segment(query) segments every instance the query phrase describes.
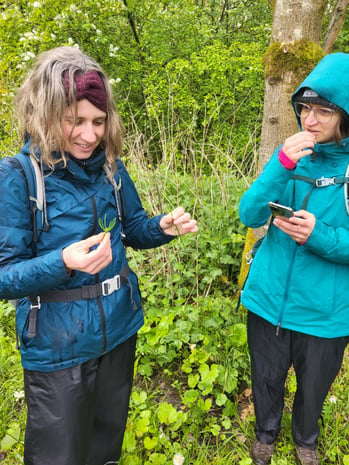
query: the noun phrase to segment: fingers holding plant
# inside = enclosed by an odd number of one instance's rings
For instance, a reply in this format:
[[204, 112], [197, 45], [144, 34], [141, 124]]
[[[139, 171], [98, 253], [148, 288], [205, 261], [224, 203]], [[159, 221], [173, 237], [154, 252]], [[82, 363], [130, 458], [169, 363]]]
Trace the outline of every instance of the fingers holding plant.
[[112, 260], [112, 253], [110, 241], [110, 235], [108, 232], [104, 232], [97, 235], [92, 236], [84, 240], [74, 243], [62, 250], [62, 257], [67, 270], [73, 270], [82, 271], [91, 274], [97, 273], [106, 267]]
[[185, 211], [183, 207], [178, 207], [170, 213], [162, 217], [160, 221], [160, 226], [165, 234], [171, 235], [175, 236], [182, 235], [189, 233], [196, 233], [198, 230], [197, 220], [192, 219], [189, 213]]

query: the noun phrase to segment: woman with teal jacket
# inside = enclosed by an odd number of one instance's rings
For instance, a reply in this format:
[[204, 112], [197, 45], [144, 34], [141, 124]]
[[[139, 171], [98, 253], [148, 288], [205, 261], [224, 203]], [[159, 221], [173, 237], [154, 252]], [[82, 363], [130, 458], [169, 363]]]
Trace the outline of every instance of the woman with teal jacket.
[[242, 198], [240, 205], [240, 220], [248, 227], [256, 228], [266, 224], [270, 216], [268, 202], [272, 201], [292, 208], [295, 213], [290, 218], [274, 214], [268, 231], [254, 259], [242, 296], [242, 303], [248, 310], [248, 340], [251, 359], [252, 384], [256, 419], [255, 434], [251, 454], [255, 464], [262, 465], [270, 462], [280, 428], [284, 398], [284, 385], [289, 368], [293, 364], [297, 379], [297, 390], [293, 406], [292, 429], [296, 447], [297, 462], [306, 465], [319, 465], [320, 461], [317, 445], [319, 430], [318, 424], [324, 400], [341, 366], [345, 348], [349, 340], [349, 301], [347, 292], [349, 279], [349, 211], [348, 201], [349, 163], [349, 54], [337, 53], [324, 57], [294, 93], [292, 102], [301, 131], [288, 138], [282, 146], [278, 147], [261, 174]]

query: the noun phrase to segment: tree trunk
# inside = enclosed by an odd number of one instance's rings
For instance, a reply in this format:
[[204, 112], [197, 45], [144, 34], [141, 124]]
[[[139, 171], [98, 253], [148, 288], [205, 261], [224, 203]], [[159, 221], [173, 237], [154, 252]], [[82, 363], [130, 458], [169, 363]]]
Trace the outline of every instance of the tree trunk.
[[273, 20], [270, 44], [265, 56], [265, 86], [264, 109], [259, 157], [258, 170], [260, 172], [276, 147], [297, 130], [294, 114], [290, 102], [291, 95], [295, 89], [314, 66], [323, 56], [320, 45], [322, 18], [327, 0], [276, 0], [273, 13]]
[[339, 33], [344, 22], [349, 2], [349, 0], [337, 0], [336, 4], [333, 11], [332, 16], [330, 20], [327, 32], [324, 40], [323, 47], [325, 54], [331, 53], [333, 49], [334, 43]]

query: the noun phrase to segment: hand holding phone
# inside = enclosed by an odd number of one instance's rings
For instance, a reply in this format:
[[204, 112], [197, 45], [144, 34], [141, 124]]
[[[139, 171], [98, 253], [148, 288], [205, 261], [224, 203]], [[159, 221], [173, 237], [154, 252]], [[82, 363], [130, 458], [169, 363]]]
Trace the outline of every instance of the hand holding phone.
[[289, 218], [293, 216], [294, 214], [294, 210], [290, 207], [273, 202], [268, 202], [268, 205], [270, 209], [273, 216], [283, 216]]

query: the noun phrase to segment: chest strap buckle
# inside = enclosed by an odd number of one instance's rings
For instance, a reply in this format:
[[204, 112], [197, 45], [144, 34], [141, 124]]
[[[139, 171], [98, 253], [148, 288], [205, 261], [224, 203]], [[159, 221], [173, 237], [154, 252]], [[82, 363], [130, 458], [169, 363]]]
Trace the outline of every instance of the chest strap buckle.
[[326, 187], [330, 185], [335, 185], [336, 183], [335, 179], [334, 177], [330, 178], [326, 178], [322, 177], [323, 178], [317, 179], [315, 181], [315, 186], [318, 187]]
[[107, 296], [120, 289], [121, 285], [121, 282], [120, 275], [116, 275], [116, 276], [106, 280], [101, 283], [102, 287], [102, 294], [103, 296]]

